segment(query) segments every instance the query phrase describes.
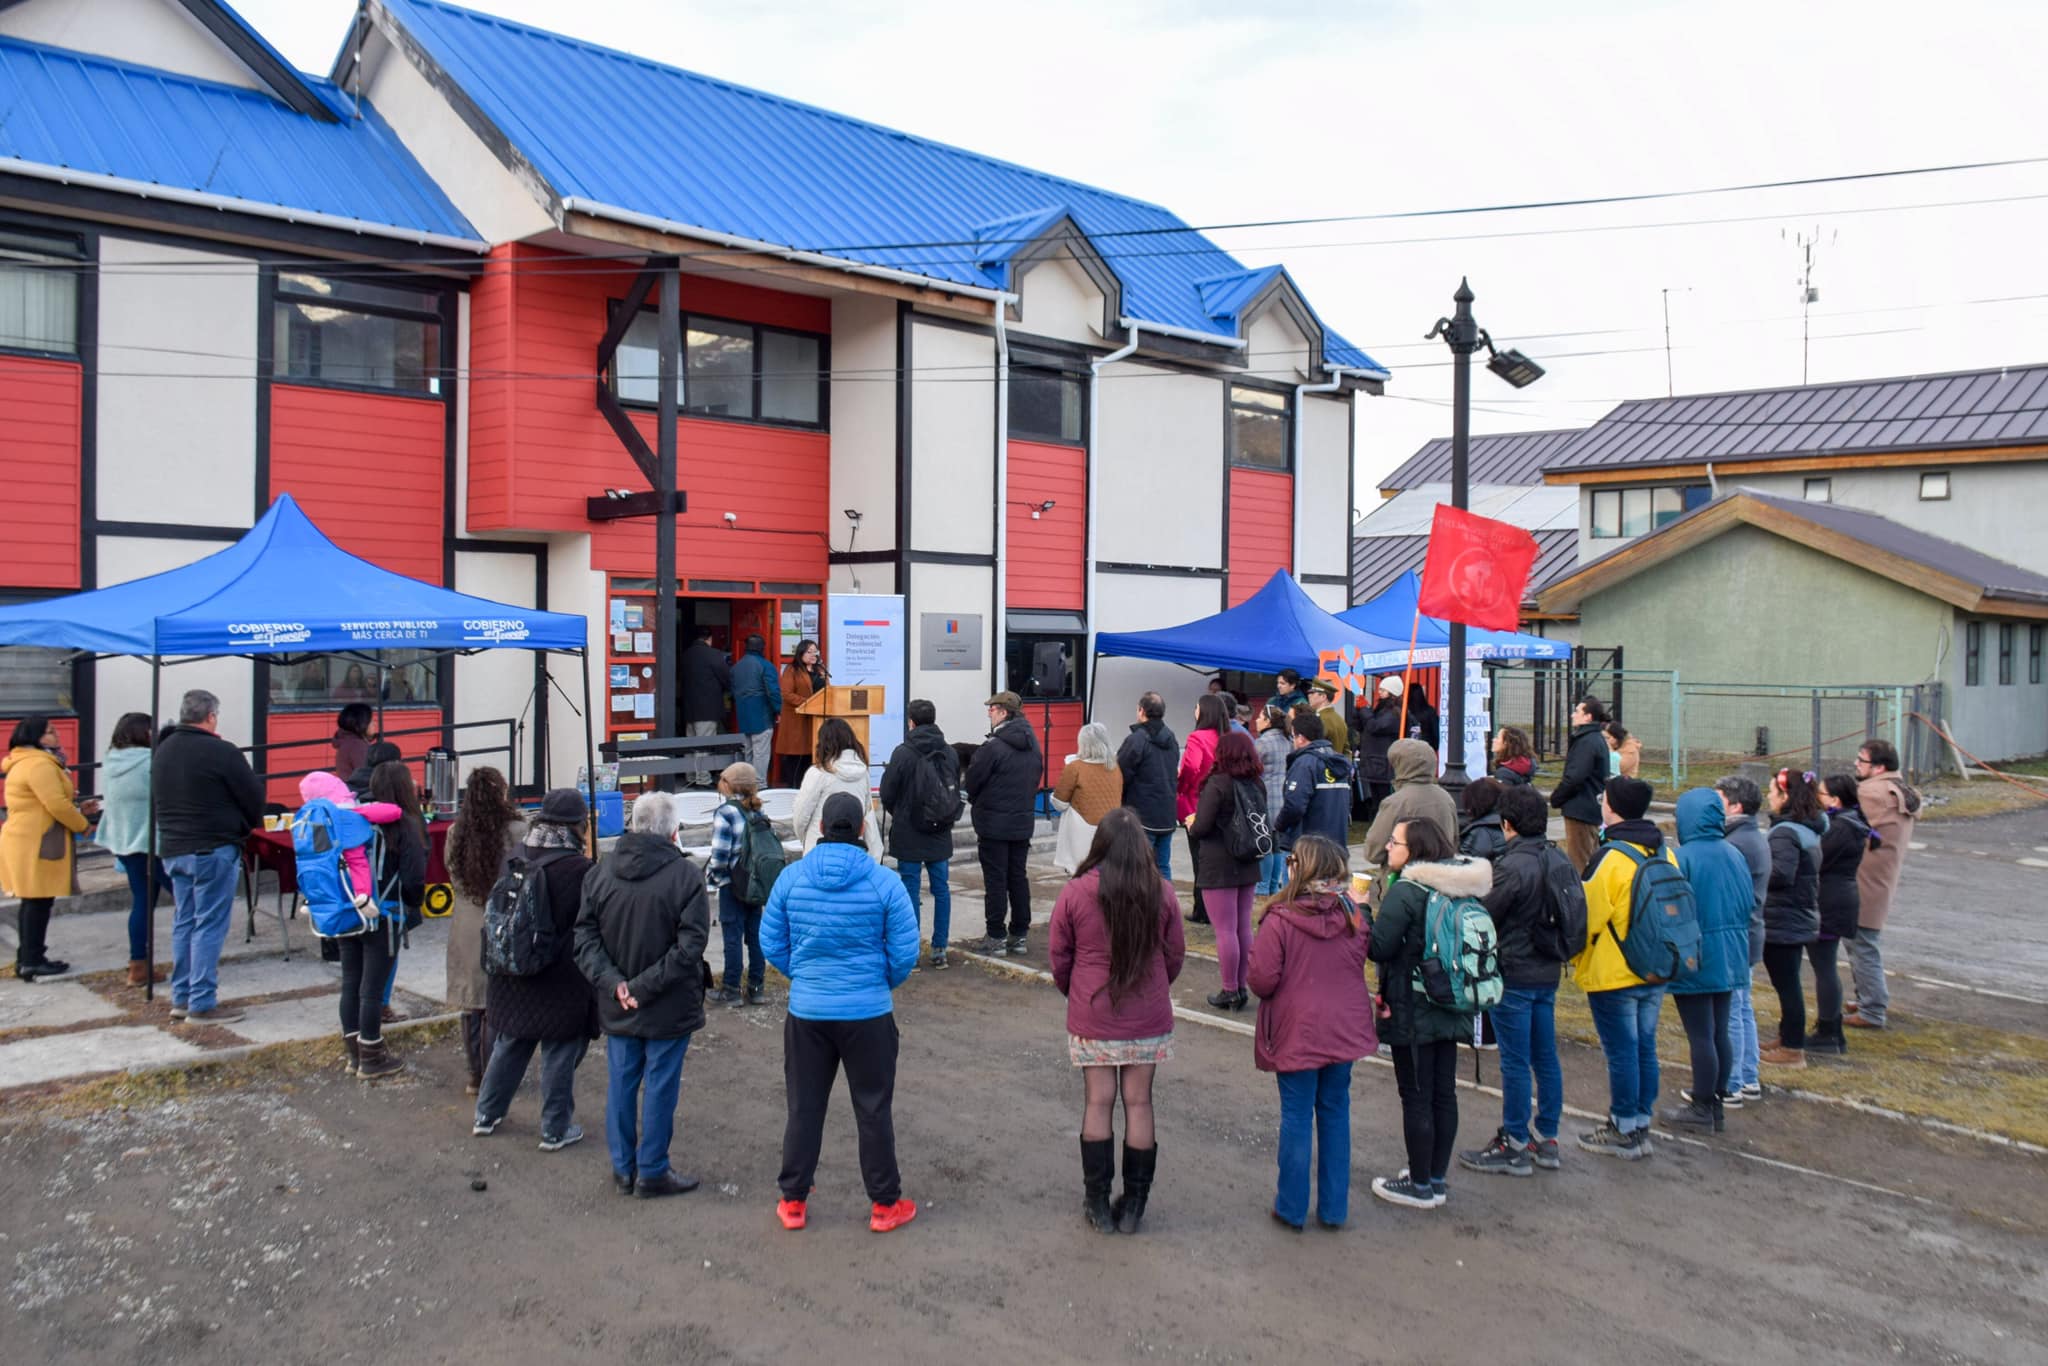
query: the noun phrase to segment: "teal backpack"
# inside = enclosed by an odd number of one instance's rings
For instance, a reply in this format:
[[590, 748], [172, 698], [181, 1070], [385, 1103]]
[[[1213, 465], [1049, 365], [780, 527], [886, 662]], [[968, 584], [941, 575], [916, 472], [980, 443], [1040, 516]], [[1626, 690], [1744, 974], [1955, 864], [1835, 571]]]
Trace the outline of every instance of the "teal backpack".
[[1414, 989], [1433, 1003], [1466, 1015], [1492, 1009], [1502, 1001], [1504, 986], [1499, 959], [1497, 930], [1482, 902], [1474, 898], [1453, 898], [1431, 887], [1424, 914], [1422, 954], [1413, 979]]

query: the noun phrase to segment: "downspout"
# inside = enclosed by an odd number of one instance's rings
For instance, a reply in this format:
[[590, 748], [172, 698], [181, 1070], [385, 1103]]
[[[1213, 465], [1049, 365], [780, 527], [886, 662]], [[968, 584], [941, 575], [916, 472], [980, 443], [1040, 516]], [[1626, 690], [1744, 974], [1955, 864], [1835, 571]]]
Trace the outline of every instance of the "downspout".
[[[1305, 435], [1305, 414], [1301, 398], [1306, 395], [1339, 391], [1347, 374], [1364, 378], [1378, 376], [1364, 368], [1327, 365], [1323, 367], [1330, 376], [1327, 382], [1298, 384], [1294, 390], [1292, 437], [1292, 513], [1290, 570], [1298, 581], [1301, 574]], [[1350, 526], [1350, 512], [1346, 511], [1347, 531]], [[1347, 552], [1345, 572], [1349, 573], [1349, 557]]]
[[992, 560], [994, 616], [991, 695], [1004, 690], [1007, 649], [1007, 578], [1006, 551], [1009, 500], [1007, 489], [1007, 418], [1009, 402], [1009, 352], [1006, 311], [1015, 294], [997, 297], [992, 312], [996, 350], [995, 455], [995, 489], [996, 512]]
[[1089, 662], [1090, 675], [1087, 695], [1091, 703], [1087, 719], [1092, 721], [1092, 703], [1097, 662], [1095, 651], [1098, 609], [1096, 562], [1097, 558], [1097, 538], [1100, 515], [1098, 498], [1099, 440], [1099, 388], [1105, 368], [1132, 355], [1139, 347], [1142, 324], [1124, 320], [1129, 339], [1123, 346], [1103, 356], [1090, 359], [1091, 376], [1088, 400], [1086, 494], [1086, 518], [1084, 585], [1086, 639], [1084, 656]]
[[1710, 488], [1710, 499], [1718, 498], [1719, 494], [1718, 480], [1715, 473], [1712, 462], [1705, 462], [1705, 471], [1709, 480]]

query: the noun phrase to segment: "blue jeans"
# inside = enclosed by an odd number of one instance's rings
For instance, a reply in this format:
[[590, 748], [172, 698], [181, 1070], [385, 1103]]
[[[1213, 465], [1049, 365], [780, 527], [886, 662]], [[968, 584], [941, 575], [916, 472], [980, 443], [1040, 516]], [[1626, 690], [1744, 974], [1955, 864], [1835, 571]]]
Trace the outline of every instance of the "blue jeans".
[[1171, 860], [1173, 831], [1161, 832], [1154, 832], [1147, 830], [1147, 835], [1152, 843], [1157, 866], [1163, 878], [1171, 879]]
[[179, 855], [166, 860], [174, 898], [174, 917], [172, 931], [173, 972], [171, 979], [172, 1003], [198, 1013], [210, 1010], [217, 1004], [219, 959], [230, 925], [243, 852], [239, 845], [225, 844], [202, 853]]
[[1730, 1086], [1734, 1089], [1759, 1084], [1759, 1041], [1749, 981], [1746, 976], [1741, 986], [1732, 991], [1730, 1002], [1729, 1050], [1733, 1061]]
[[722, 986], [736, 990], [741, 984], [743, 946], [748, 959], [746, 977], [749, 984], [758, 990], [764, 985], [766, 971], [758, 936], [764, 907], [748, 907], [739, 902], [729, 884], [718, 889], [718, 913], [724, 952]]
[[156, 866], [157, 895], [152, 899], [149, 889], [149, 855], [145, 852], [117, 855], [117, 861], [126, 876], [131, 892], [131, 906], [128, 924], [129, 954], [131, 962], [149, 958], [148, 933], [149, 921], [156, 904], [170, 888], [169, 874], [159, 859]]
[[1318, 1069], [1276, 1073], [1281, 1105], [1281, 1126], [1278, 1148], [1278, 1185], [1273, 1212], [1289, 1223], [1300, 1227], [1308, 1216], [1312, 1134], [1314, 1139], [1316, 1210], [1319, 1221], [1332, 1225], [1342, 1224], [1347, 1218], [1351, 1158], [1350, 1087], [1353, 1063], [1334, 1063]]
[[1286, 852], [1276, 848], [1272, 853], [1263, 857], [1260, 862], [1260, 875], [1256, 890], [1257, 895], [1272, 895], [1281, 890], [1286, 880]]
[[950, 860], [939, 860], [923, 863], [898, 860], [898, 871], [909, 897], [914, 919], [921, 918], [920, 878], [921, 870], [927, 870], [933, 901], [933, 923], [930, 944], [935, 953], [946, 949], [950, 927]]
[[1662, 986], [1645, 985], [1586, 994], [1606, 1061], [1610, 1087], [1610, 1116], [1616, 1128], [1625, 1133], [1648, 1129], [1660, 1082], [1656, 1045], [1657, 1020], [1664, 994]]
[[609, 1084], [606, 1107], [607, 1141], [615, 1174], [649, 1180], [667, 1173], [681, 1073], [690, 1036], [653, 1040], [613, 1034], [606, 1039]]
[[1510, 1137], [1525, 1145], [1530, 1142], [1531, 1082], [1533, 1072], [1537, 1102], [1535, 1133], [1545, 1140], [1556, 1139], [1563, 1111], [1563, 1083], [1555, 1036], [1554, 1005], [1557, 988], [1509, 986], [1491, 1013], [1498, 1047], [1503, 1101], [1503, 1127]]

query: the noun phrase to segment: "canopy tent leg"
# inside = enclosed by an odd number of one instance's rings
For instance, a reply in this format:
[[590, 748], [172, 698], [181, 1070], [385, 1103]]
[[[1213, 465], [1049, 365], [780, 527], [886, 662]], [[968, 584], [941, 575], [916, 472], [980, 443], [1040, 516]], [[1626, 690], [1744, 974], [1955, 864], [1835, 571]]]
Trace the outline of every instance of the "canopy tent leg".
[[1091, 722], [1095, 720], [1095, 697], [1098, 678], [1100, 656], [1099, 651], [1091, 650], [1089, 666], [1086, 720]]
[[[152, 761], [148, 811], [148, 849], [146, 943], [145, 1002], [154, 1002], [155, 930], [158, 885], [159, 852], [156, 815], [154, 755]], [[150, 744], [153, 751], [156, 744], [156, 735], [160, 728], [160, 686], [161, 656], [151, 658], [150, 724], [152, 728]]]

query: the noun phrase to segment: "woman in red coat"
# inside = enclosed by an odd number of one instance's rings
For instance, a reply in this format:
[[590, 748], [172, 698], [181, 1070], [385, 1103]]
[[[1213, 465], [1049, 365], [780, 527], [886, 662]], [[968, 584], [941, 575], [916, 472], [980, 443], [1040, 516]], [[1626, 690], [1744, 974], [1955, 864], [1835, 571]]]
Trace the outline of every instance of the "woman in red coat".
[[[1099, 826], [1088, 856], [1057, 899], [1051, 922], [1049, 952], [1055, 983], [1066, 997], [1071, 1063], [1083, 1070], [1085, 1105], [1080, 1139], [1087, 1220], [1100, 1232], [1138, 1233], [1157, 1165], [1151, 1090], [1155, 1066], [1172, 1057], [1173, 1004], [1169, 988], [1184, 964], [1184, 944], [1177, 901], [1170, 884], [1159, 874], [1151, 843], [1135, 811], [1123, 806], [1110, 811]], [[1115, 1173], [1111, 1122], [1119, 1094], [1124, 1107], [1123, 1192], [1113, 1206], [1108, 1195]]]

